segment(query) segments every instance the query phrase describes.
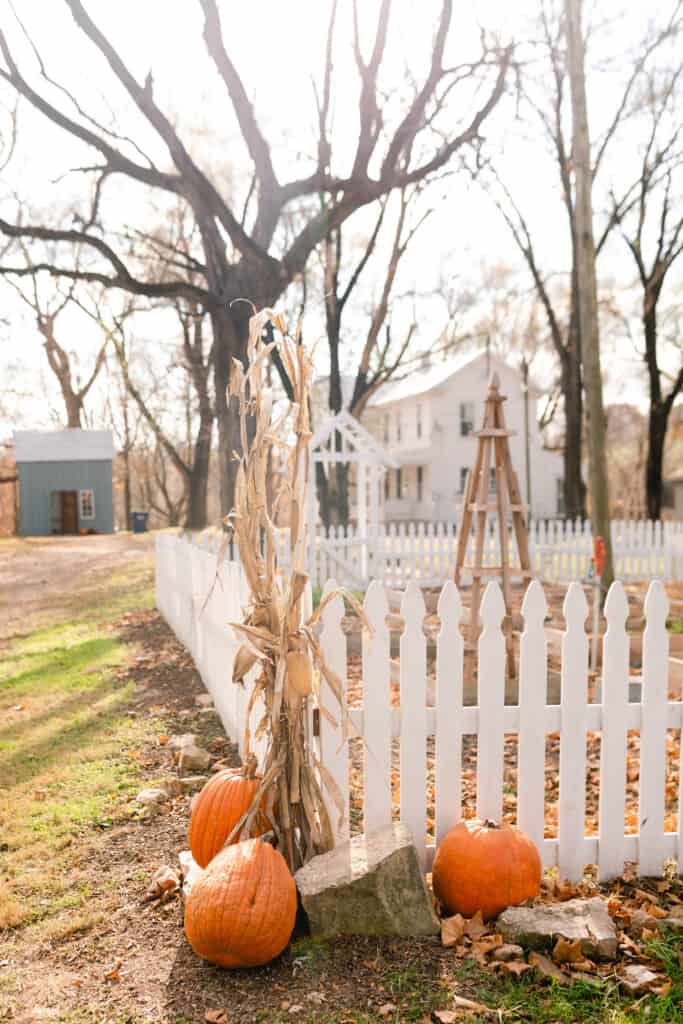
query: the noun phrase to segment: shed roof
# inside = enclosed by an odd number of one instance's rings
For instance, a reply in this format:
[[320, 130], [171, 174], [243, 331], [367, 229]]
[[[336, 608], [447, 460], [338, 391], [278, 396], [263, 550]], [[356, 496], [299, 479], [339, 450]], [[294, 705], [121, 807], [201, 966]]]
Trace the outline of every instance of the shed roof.
[[54, 431], [40, 431], [36, 430], [14, 431], [14, 455], [16, 463], [44, 462], [112, 461], [114, 456], [114, 446], [111, 432], [104, 430], [86, 430], [77, 428]]

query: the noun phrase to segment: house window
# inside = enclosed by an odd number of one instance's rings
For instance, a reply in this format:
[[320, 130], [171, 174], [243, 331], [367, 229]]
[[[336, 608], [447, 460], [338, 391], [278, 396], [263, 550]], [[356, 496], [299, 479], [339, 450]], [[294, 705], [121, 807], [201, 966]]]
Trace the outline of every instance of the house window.
[[464, 494], [467, 477], [469, 471], [467, 467], [460, 467], [459, 489], [459, 493]]
[[563, 478], [556, 478], [556, 512], [558, 516], [565, 516], [564, 491]]
[[95, 499], [93, 490], [79, 490], [79, 520], [91, 520], [95, 518]]
[[396, 499], [402, 499], [402, 469], [398, 468], [396, 471]]
[[420, 503], [423, 499], [423, 488], [424, 470], [423, 466], [417, 466], [417, 499]]
[[396, 436], [397, 442], [401, 443], [402, 437], [402, 431], [401, 412], [397, 410], [396, 417]]
[[475, 413], [474, 402], [460, 402], [460, 435], [464, 437], [472, 434], [474, 430], [474, 417]]
[[419, 403], [416, 408], [416, 435], [419, 440], [422, 436], [422, 408]]

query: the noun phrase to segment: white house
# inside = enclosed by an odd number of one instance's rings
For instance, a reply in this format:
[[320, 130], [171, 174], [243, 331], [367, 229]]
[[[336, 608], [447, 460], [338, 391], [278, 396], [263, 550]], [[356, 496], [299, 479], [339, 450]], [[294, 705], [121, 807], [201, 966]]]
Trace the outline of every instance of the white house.
[[[467, 473], [474, 465], [477, 443], [474, 433], [481, 425], [484, 401], [490, 376], [494, 369], [499, 375], [501, 393], [507, 396], [504, 412], [508, 428], [516, 432], [509, 440], [513, 465], [517, 473], [524, 501], [530, 493], [531, 513], [534, 518], [551, 518], [562, 514], [562, 456], [544, 448], [537, 418], [538, 391], [531, 387], [528, 396], [528, 414], [525, 418], [525, 395], [521, 374], [501, 357], [487, 352], [469, 353], [444, 361], [434, 362], [382, 387], [372, 399], [362, 417], [363, 424], [381, 442], [399, 468], [386, 471], [383, 515], [384, 521], [451, 521], [458, 517]], [[528, 423], [528, 451], [530, 492], [527, 486], [526, 419]]]

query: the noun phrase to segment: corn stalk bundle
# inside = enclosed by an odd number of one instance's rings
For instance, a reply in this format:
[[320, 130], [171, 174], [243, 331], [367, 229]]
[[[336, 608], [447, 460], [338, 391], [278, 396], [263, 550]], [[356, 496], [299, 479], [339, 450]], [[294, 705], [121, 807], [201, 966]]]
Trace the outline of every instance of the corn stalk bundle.
[[[259, 813], [265, 811], [292, 871], [312, 857], [333, 847], [334, 836], [322, 789], [326, 788], [340, 811], [344, 810], [337, 787], [316, 754], [311, 726], [313, 706], [330, 719], [319, 699], [321, 679], [325, 680], [340, 703], [339, 722], [347, 728], [341, 705], [341, 681], [326, 664], [314, 629], [324, 606], [335, 594], [329, 595], [306, 621], [304, 614], [304, 598], [308, 577], [304, 570], [307, 540], [306, 499], [308, 482], [309, 400], [312, 369], [311, 356], [297, 338], [287, 335], [283, 316], [265, 308], [250, 319], [247, 369], [235, 359], [229, 389], [239, 402], [242, 453], [239, 457], [234, 509], [228, 518], [234, 533], [250, 593], [243, 623], [231, 623], [241, 640], [234, 663], [233, 680], [239, 684], [256, 665], [256, 677], [249, 698], [244, 742], [245, 760], [251, 755], [250, 715], [260, 697], [265, 709], [255, 731], [255, 739], [266, 736], [266, 750], [261, 769], [261, 781], [251, 805], [231, 834], [249, 835]], [[293, 387], [293, 400], [284, 412], [274, 418], [273, 394], [266, 381], [267, 361], [277, 346]], [[278, 508], [288, 499], [291, 567], [287, 576], [278, 570], [274, 523]], [[275, 456], [286, 465], [275, 494], [269, 497], [267, 477]], [[266, 323], [271, 322], [280, 339], [266, 345], [262, 338]]]

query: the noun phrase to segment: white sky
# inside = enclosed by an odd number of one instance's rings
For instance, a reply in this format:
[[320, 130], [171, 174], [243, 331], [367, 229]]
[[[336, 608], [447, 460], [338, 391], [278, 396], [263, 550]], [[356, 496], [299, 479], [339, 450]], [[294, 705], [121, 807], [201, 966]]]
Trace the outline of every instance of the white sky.
[[[162, 0], [84, 0], [88, 12], [110, 38], [140, 82], [151, 68], [157, 102], [178, 123], [183, 139], [213, 171], [225, 194], [243, 189], [251, 171], [224, 90], [202, 45], [202, 15], [197, 0], [171, 3]], [[277, 169], [282, 181], [302, 173], [314, 151], [315, 112], [311, 83], [322, 67], [328, 7], [322, 0], [223, 2], [221, 6], [225, 41], [239, 69], [273, 149]], [[412, 287], [427, 294], [442, 274], [477, 287], [481, 266], [500, 261], [524, 269], [508, 231], [488, 197], [461, 174], [453, 174], [439, 186], [437, 212], [424, 226], [402, 269], [398, 291]], [[62, 0], [15, 0], [15, 5], [54, 78], [66, 85], [94, 117], [116, 120], [162, 166], [169, 164], [165, 149], [127, 99], [96, 50], [75, 27]], [[507, 99], [484, 129], [498, 157], [500, 172], [533, 226], [542, 265], [560, 277], [567, 272], [567, 229], [558, 191], [557, 173], [548, 162], [542, 142], [515, 118], [514, 103]], [[61, 208], [77, 197], [84, 184], [83, 175], [65, 173], [69, 168], [93, 162], [91, 153], [23, 104], [18, 150], [0, 186], [3, 216], [13, 217], [13, 191], [27, 197], [37, 214], [51, 204]], [[600, 0], [595, 44], [602, 60], [620, 55], [620, 62], [590, 80], [589, 101], [592, 131], [595, 136], [608, 119], [629, 65], [629, 47], [642, 34], [648, 20], [672, 8], [663, 0], [647, 5]], [[48, 420], [43, 391], [54, 392], [32, 320], [1, 281], [4, 316], [12, 322], [8, 331], [0, 331], [0, 376], [15, 375], [28, 396], [16, 408], [23, 425], [40, 425]], [[383, 78], [392, 108], [405, 92], [406, 67], [418, 75], [427, 68], [438, 0], [395, 0]], [[447, 59], [456, 62], [476, 52], [480, 24], [497, 32], [502, 39], [528, 40], [538, 0], [474, 0], [456, 3]], [[340, 31], [337, 39], [333, 90], [334, 148], [348, 160], [356, 140], [358, 85], [350, 48], [350, 0], [340, 0]], [[631, 342], [619, 339], [606, 345], [607, 398], [643, 402], [642, 376]], [[108, 216], [122, 227], [147, 215], [149, 194], [117, 177], [108, 184], [105, 199]], [[29, 80], [71, 113], [68, 102], [40, 81], [34, 59], [5, 0], [0, 0], [0, 20]], [[625, 133], [596, 188], [596, 209], [600, 209], [608, 185], [630, 173], [636, 150], [633, 137]], [[600, 274], [628, 286], [634, 277], [623, 243], [614, 239], [601, 256]], [[86, 364], [99, 339], [86, 320], [74, 317], [69, 323], [71, 349]], [[418, 305], [422, 345], [443, 328], [443, 306], [427, 296]], [[378, 6], [377, 0], [360, 4], [366, 41]], [[321, 333], [321, 320], [312, 310], [307, 327], [308, 338]], [[356, 219], [359, 232], [367, 230], [366, 214]], [[0, 101], [9, 101], [12, 92], [0, 85]], [[11, 424], [0, 422], [0, 437]]]

